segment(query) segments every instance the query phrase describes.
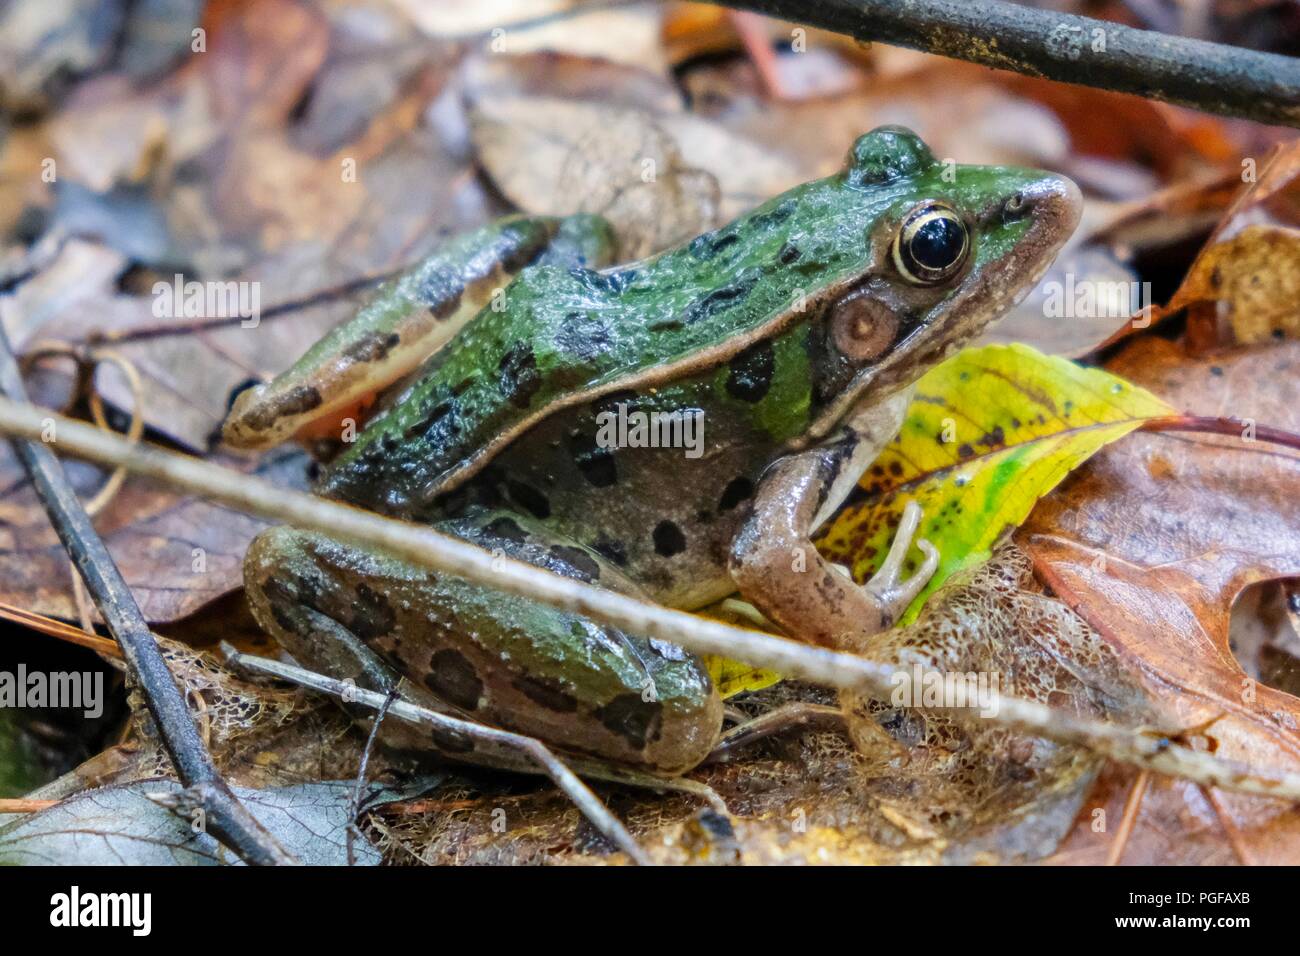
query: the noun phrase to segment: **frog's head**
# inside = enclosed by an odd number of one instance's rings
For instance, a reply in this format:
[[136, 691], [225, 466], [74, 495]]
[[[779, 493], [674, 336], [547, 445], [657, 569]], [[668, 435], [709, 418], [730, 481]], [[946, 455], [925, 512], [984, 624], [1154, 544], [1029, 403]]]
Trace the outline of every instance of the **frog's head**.
[[839, 179], [840, 201], [866, 210], [856, 221], [866, 231], [864, 252], [817, 312], [811, 330], [814, 384], [812, 438], [822, 435], [865, 402], [876, 402], [912, 384], [924, 372], [961, 347], [1033, 289], [1079, 221], [1081, 206], [1080, 190], [1068, 179], [1038, 170], [995, 166], [964, 166], [938, 161], [918, 136], [902, 128], [881, 127], [857, 139]]

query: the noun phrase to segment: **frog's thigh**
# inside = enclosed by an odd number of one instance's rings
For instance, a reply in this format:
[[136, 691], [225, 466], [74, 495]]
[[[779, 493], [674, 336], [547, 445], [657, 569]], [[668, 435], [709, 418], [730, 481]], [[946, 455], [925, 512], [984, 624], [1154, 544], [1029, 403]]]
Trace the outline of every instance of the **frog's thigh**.
[[571, 267], [601, 268], [609, 264], [616, 244], [610, 225], [597, 215], [577, 215], [564, 218], [513, 216], [450, 239], [410, 272], [381, 288], [353, 318], [335, 328], [271, 382], [240, 393], [223, 427], [223, 440], [236, 447], [267, 447], [296, 435], [303, 438], [337, 437], [345, 420], [356, 419], [369, 408], [376, 394], [410, 373], [461, 330], [522, 268], [535, 262]]
[[339, 680], [353, 680], [359, 687], [386, 693], [396, 686], [400, 677], [360, 638], [374, 626], [367, 623], [377, 609], [375, 603], [359, 606], [350, 603], [351, 595], [340, 588], [328, 569], [321, 566], [317, 549], [305, 534], [288, 526], [275, 526], [255, 537], [245, 556], [244, 571], [246, 594], [257, 622], [275, 637], [280, 646], [303, 666]]
[[[375, 653], [382, 661], [465, 715], [537, 737], [568, 750], [665, 772], [684, 770], [701, 760], [714, 742], [721, 720], [721, 703], [700, 663], [674, 648], [631, 637], [568, 613], [425, 570], [384, 555], [364, 552], [321, 535], [276, 528], [281, 540], [264, 544], [268, 531], [251, 547], [245, 574], [257, 619], [297, 656], [294, 644], [317, 649], [326, 642], [335, 661], [354, 658], [356, 644]], [[439, 525], [441, 530], [567, 576], [623, 590], [633, 587], [619, 572], [596, 555], [510, 515], [494, 514]], [[342, 652], [331, 641], [292, 630], [317, 624], [309, 611], [331, 620], [351, 636]], [[287, 614], [284, 604], [296, 601], [308, 610]], [[274, 564], [288, 549], [295, 556], [288, 564]]]
[[892, 549], [886, 576], [861, 587], [831, 566], [812, 545], [811, 534], [823, 519], [832, 490], [843, 483], [847, 468], [852, 473], [855, 451], [851, 442], [814, 449], [779, 460], [765, 473], [754, 498], [753, 511], [733, 543], [729, 567], [740, 592], [771, 619], [796, 636], [825, 646], [855, 651], [863, 648], [865, 639], [890, 627], [933, 572], [932, 562], [906, 582], [898, 582], [899, 566], [916, 524], [900, 529], [898, 544]]

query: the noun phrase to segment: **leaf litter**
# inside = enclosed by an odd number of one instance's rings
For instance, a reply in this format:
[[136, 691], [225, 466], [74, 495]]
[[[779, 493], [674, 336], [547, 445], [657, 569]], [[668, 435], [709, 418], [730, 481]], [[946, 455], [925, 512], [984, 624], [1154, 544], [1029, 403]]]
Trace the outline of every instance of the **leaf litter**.
[[[1137, 100], [1011, 78], [911, 54], [822, 47], [824, 95], [770, 101], [724, 21], [663, 19], [655, 6], [588, 13], [553, 30], [507, 30], [507, 49], [496, 52], [481, 4], [447, 4], [395, 14], [369, 5], [260, 0], [244, 9], [216, 3], [206, 59], [184, 58], [184, 31], [137, 60], [137, 74], [95, 70], [111, 54], [78, 35], [5, 77], [5, 96], [49, 119], [5, 138], [0, 173], [5, 208], [30, 209], [75, 235], [47, 269], [0, 300], [15, 340], [119, 338], [150, 384], [144, 408], [154, 434], [203, 453], [234, 389], [275, 372], [355, 306], [348, 299], [275, 317], [256, 338], [231, 325], [157, 333], [145, 290], [174, 271], [260, 282], [273, 305], [415, 260], [441, 235], [514, 207], [542, 211], [575, 194], [620, 222], [627, 254], [646, 254], [701, 231], [838, 162], [851, 135], [880, 122], [905, 122], [961, 161], [1018, 162], [1064, 169], [1101, 197], [1064, 271], [1103, 282], [1171, 272], [1188, 277], [1158, 316], [1187, 325], [1185, 352], [1109, 315], [1074, 323], [1044, 321], [1039, 287], [1010, 335], [1058, 354], [1086, 355], [1121, 324], [1138, 339], [1106, 368], [1174, 406], [1195, 394], [1198, 414], [1247, 416], [1294, 431], [1293, 402], [1252, 409], [1259, 382], [1294, 382], [1294, 370], [1277, 366], [1294, 332], [1290, 153], [1284, 151], [1238, 199], [1190, 268], [1169, 250], [1200, 246], [1236, 185], [1236, 156], [1268, 144], [1256, 130]], [[913, 623], [877, 639], [871, 653], [1002, 676], [1004, 692], [1131, 725], [1178, 727], [1217, 752], [1272, 767], [1297, 753], [1294, 697], [1260, 683], [1252, 708], [1239, 704], [1241, 669], [1228, 646], [1227, 616], [1240, 590], [1294, 574], [1295, 529], [1274, 519], [1297, 500], [1286, 455], [1217, 438], [1136, 434], [1117, 440], [1035, 505], [1023, 500], [1009, 526], [1029, 518], [1012, 545], [990, 525], [969, 549], [990, 559], [951, 567]], [[693, 774], [727, 799], [729, 819], [682, 797], [614, 790], [610, 801], [655, 857], [666, 862], [1074, 862], [1114, 853], [1115, 831], [1090, 828], [1099, 808], [1113, 821], [1132, 815], [1133, 774], [1080, 749], [989, 727], [977, 733], [936, 711], [846, 695], [847, 730], [787, 735]], [[364, 813], [364, 829], [392, 862], [606, 861], [604, 841], [550, 788], [466, 770], [424, 794]], [[164, 645], [231, 782], [260, 789], [330, 787], [354, 771], [364, 739], [339, 711], [306, 695], [236, 678], [203, 651]], [[241, 539], [257, 528], [131, 481], [102, 520], [115, 554], [155, 622], [192, 636], [220, 630], [233, 611]], [[1294, 810], [1159, 778], [1148, 782], [1122, 847], [1124, 861], [1294, 860]], [[3, 580], [13, 604], [67, 618], [73, 606], [55, 582], [57, 558], [10, 462], [0, 466], [16, 527]], [[135, 699], [130, 742], [95, 759], [111, 766], [111, 786], [63, 801], [70, 813], [93, 793], [132, 801], [167, 764]], [[1198, 506], [1220, 504], [1202, 541], [1198, 560], [1169, 561], [1140, 523], [1174, 516], [1188, 501], [1168, 491], [1193, 475]], [[1122, 626], [1098, 609], [1122, 587], [1151, 592], [1150, 568], [1183, 578], [1159, 586], [1192, 610], [1151, 623], [1163, 600]], [[828, 691], [787, 680], [731, 699], [737, 711], [756, 715], [788, 701], [836, 703]], [[192, 540], [215, 557], [203, 588], [168, 580]], [[1071, 536], [1090, 560], [1051, 559], [1042, 540]], [[421, 762], [385, 753], [375, 772], [409, 780]], [[17, 565], [45, 553], [44, 588], [22, 587]], [[653, 181], [626, 178], [630, 143], [654, 162]], [[31, 170], [53, 151], [64, 180], [51, 190]], [[122, 384], [104, 372], [99, 389], [121, 408], [131, 405]], [[537, 0], [529, 16], [563, 15], [569, 4]], [[717, 69], [682, 50], [729, 50]], [[343, 183], [339, 171], [350, 157], [365, 166], [359, 182]], [[1063, 512], [1086, 505], [1093, 517], [1062, 529]], [[105, 783], [95, 760], [72, 787]], [[54, 80], [67, 64], [92, 74], [73, 84]], [[879, 541], [839, 557], [869, 564]], [[1168, 495], [1167, 506], [1143, 512], [1141, 495]], [[618, 14], [605, 31], [568, 28]], [[1183, 849], [1170, 834], [1201, 820]], [[77, 466], [87, 492], [98, 480], [89, 466]], [[1135, 476], [1155, 489], [1117, 491]], [[497, 809], [511, 822], [505, 835], [493, 828]], [[1279, 545], [1266, 554], [1252, 528]]]

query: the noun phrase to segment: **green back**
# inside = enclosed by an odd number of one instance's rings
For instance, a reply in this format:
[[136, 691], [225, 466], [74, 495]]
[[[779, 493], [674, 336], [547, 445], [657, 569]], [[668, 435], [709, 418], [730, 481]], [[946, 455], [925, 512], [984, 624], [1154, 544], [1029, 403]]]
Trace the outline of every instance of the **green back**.
[[417, 378], [333, 465], [323, 481], [322, 492], [396, 514], [413, 512], [447, 488], [474, 454], [493, 454], [492, 440], [555, 408], [558, 399], [594, 389], [614, 391], [638, 376], [717, 347], [708, 364], [723, 364], [753, 340], [754, 335], [827, 289], [860, 276], [871, 261], [867, 235], [885, 209], [926, 189], [923, 177], [938, 177], [939, 168], [923, 142], [906, 131], [878, 130], [858, 140], [844, 172], [791, 189], [725, 227], [648, 260], [605, 272], [540, 265], [523, 270], [496, 304], [487, 306], [425, 366]]

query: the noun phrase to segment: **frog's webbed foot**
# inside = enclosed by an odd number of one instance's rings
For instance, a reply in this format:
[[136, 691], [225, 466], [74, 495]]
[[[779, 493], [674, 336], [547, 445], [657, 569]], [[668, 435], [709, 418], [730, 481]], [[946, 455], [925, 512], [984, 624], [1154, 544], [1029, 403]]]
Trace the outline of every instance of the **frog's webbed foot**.
[[881, 607], [887, 627], [897, 620], [927, 584], [937, 570], [940, 558], [938, 550], [926, 539], [915, 540], [916, 546], [925, 556], [922, 566], [905, 581], [900, 578], [906, 557], [920, 524], [923, 512], [915, 501], [908, 501], [886, 559], [875, 575], [866, 582], [864, 588]]

